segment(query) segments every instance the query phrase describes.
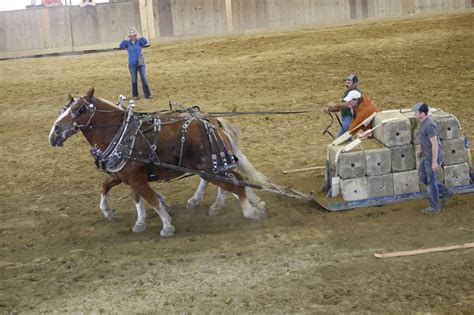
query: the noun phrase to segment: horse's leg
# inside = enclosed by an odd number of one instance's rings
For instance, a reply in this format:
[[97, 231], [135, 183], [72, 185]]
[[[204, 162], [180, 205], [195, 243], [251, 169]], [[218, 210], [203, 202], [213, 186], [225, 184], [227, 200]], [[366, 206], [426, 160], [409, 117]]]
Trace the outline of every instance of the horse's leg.
[[[202, 178], [201, 177], [199, 185], [194, 195], [188, 200], [187, 204], [187, 208], [195, 208], [199, 203], [203, 199], [205, 191], [208, 185], [208, 181]], [[220, 187], [218, 187], [218, 191], [217, 195], [216, 200], [209, 210], [208, 213], [209, 216], [212, 216], [220, 214], [220, 209], [224, 206], [225, 202], [225, 195], [226, 191]]]
[[158, 192], [155, 189], [154, 191], [156, 195], [159, 200], [162, 207], [163, 208], [164, 208], [166, 212], [170, 213], [171, 207], [166, 201], [164, 197]]
[[225, 203], [226, 192], [227, 191], [220, 187], [218, 187], [218, 190], [216, 200], [210, 207], [209, 212], [208, 210], [208, 215], [211, 216], [219, 215], [221, 212], [221, 210]]
[[[140, 196], [145, 199], [148, 204], [153, 208], [160, 217], [164, 226], [160, 232], [160, 236], [170, 236], [174, 234], [175, 227], [171, 223], [172, 219], [166, 211], [162, 206], [158, 197], [156, 193], [150, 186], [145, 178], [141, 178], [139, 179], [131, 180], [130, 184], [135, 194]], [[143, 221], [139, 222], [140, 216], [137, 220], [137, 223], [144, 223], [144, 219], [142, 215]], [[138, 206], [137, 208], [137, 214], [138, 212]]]
[[197, 189], [193, 196], [187, 201], [187, 203], [186, 207], [192, 209], [196, 207], [199, 203], [203, 199], [206, 187], [207, 187], [208, 183], [209, 182], [202, 178], [201, 178]]
[[121, 183], [121, 181], [120, 180], [113, 177], [108, 177], [103, 181], [101, 191], [101, 198], [99, 207], [103, 215], [108, 221], [112, 220], [115, 214], [115, 209], [111, 209], [109, 208], [107, 195], [111, 188]]
[[257, 205], [253, 205], [249, 200], [248, 195], [251, 194], [251, 189], [247, 187], [246, 186], [244, 190], [245, 194], [238, 194], [241, 205], [242, 210], [245, 217], [251, 219], [259, 219], [267, 217], [268, 215], [264, 207], [262, 208], [257, 207]]
[[134, 199], [137, 213], [137, 220], [133, 228], [132, 229], [133, 232], [144, 232], [146, 229], [146, 219], [147, 215], [146, 210], [144, 206], [142, 198], [137, 194], [135, 193]]
[[[240, 186], [236, 186], [232, 184], [220, 181], [213, 181], [212, 182], [223, 189], [232, 193], [238, 196], [241, 206], [244, 217], [251, 219], [260, 219], [266, 217], [267, 215], [266, 211], [255, 206], [249, 201], [248, 195], [251, 196], [252, 201], [256, 201], [252, 197], [257, 197], [253, 193], [249, 188]], [[232, 172], [233, 174], [238, 180], [242, 180], [242, 176], [236, 172]]]
[[246, 193], [247, 191], [247, 196], [249, 200], [250, 203], [257, 208], [263, 211], [265, 211], [265, 203], [261, 198], [256, 195], [252, 189], [248, 188], [247, 187]]

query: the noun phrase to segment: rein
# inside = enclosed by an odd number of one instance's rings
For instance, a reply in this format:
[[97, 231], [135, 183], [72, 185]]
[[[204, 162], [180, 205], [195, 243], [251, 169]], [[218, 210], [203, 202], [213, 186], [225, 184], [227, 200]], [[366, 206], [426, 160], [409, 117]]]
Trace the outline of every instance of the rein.
[[281, 115], [290, 114], [294, 114], [309, 113], [313, 111], [303, 110], [305, 111], [258, 111], [238, 112], [209, 112], [208, 114], [212, 117], [225, 117], [232, 116], [251, 115], [269, 115], [274, 114]]
[[[325, 129], [323, 132], [323, 135], [328, 134], [332, 137], [333, 141], [336, 137], [329, 131], [329, 129], [332, 125], [334, 121], [334, 118], [330, 111], [328, 114], [331, 118], [331, 120], [329, 124]], [[335, 115], [340, 126], [342, 127], [342, 122], [340, 120], [338, 115], [337, 114], [333, 114]]]

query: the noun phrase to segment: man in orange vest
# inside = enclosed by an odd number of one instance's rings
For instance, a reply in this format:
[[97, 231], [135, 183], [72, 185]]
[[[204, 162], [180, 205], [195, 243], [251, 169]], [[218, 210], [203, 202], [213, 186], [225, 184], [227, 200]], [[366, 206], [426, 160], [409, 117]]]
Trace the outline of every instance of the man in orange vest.
[[[354, 131], [353, 129], [360, 124], [367, 118], [375, 112], [380, 112], [379, 108], [374, 104], [368, 95], [362, 95], [358, 90], [351, 90], [343, 100], [351, 107], [353, 114], [353, 118], [349, 130]], [[371, 122], [368, 126], [362, 125], [361, 129], [365, 131], [366, 129], [370, 129], [372, 126]], [[364, 136], [369, 136], [368, 134]]]

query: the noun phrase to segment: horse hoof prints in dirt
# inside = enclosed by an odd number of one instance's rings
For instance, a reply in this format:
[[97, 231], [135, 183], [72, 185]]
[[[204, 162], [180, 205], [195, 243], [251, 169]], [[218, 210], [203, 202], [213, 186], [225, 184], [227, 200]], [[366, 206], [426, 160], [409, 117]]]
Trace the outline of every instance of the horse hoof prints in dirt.
[[218, 186], [218, 194], [215, 203], [210, 207], [209, 215], [219, 214], [224, 204], [226, 191], [230, 192], [239, 199], [243, 214], [246, 218], [255, 219], [266, 217], [265, 204], [243, 181], [243, 174], [257, 183], [267, 183], [266, 177], [255, 169], [238, 147], [239, 132], [222, 118], [216, 118], [192, 108], [188, 108], [150, 113], [135, 113], [132, 105], [125, 109], [106, 100], [94, 96], [94, 88], [90, 88], [86, 95], [75, 99], [70, 96], [61, 113], [52, 126], [49, 136], [49, 143], [55, 147], [62, 146], [67, 139], [80, 131], [92, 147], [91, 152], [95, 159], [97, 167], [109, 174], [102, 184], [100, 206], [102, 213], [106, 219], [111, 220], [115, 211], [108, 206], [107, 195], [111, 188], [121, 183], [127, 183], [131, 188], [137, 212], [137, 220], [132, 230], [136, 232], [143, 232], [146, 228], [146, 211], [144, 205], [145, 200], [157, 213], [164, 224], [160, 236], [172, 236], [175, 229], [168, 211], [169, 207], [163, 196], [149, 186], [149, 181], [168, 181], [188, 173], [200, 176], [201, 181], [197, 190], [187, 203], [188, 208], [195, 208], [203, 198], [208, 181]]

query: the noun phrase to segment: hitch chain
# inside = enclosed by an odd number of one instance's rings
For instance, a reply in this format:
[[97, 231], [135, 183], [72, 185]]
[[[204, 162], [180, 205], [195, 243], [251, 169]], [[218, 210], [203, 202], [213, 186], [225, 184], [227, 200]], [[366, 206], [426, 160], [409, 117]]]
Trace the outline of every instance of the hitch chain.
[[298, 191], [288, 187], [277, 185], [272, 183], [268, 183], [269, 186], [261, 185], [261, 190], [267, 192], [269, 192], [281, 195], [286, 197], [299, 199], [300, 200], [312, 200], [313, 198], [313, 193], [307, 194]]

